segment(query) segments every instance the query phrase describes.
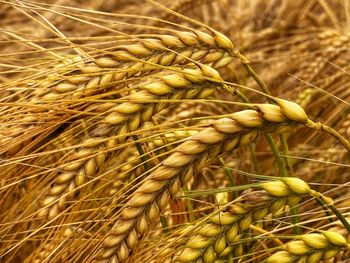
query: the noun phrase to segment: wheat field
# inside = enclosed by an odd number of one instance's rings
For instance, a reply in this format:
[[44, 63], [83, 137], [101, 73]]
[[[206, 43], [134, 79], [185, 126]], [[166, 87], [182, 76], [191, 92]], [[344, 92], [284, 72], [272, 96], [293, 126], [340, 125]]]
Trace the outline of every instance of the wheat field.
[[319, 263], [350, 262], [350, 87], [350, 1], [346, 0], [176, 0], [0, 0], [0, 262], [129, 263], [135, 262], [170, 263], [232, 263], [236, 262], [267, 263]]

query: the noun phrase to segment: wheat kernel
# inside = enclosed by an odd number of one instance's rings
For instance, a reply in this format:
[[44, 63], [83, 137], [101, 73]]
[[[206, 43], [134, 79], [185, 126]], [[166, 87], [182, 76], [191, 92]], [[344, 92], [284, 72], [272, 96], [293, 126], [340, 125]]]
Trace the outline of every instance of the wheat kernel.
[[202, 236], [196, 236], [192, 238], [191, 238], [186, 245], [186, 247], [188, 247], [192, 249], [201, 249], [208, 246], [210, 244], [211, 240]]
[[147, 90], [153, 94], [158, 95], [164, 95], [170, 93], [172, 89], [171, 88], [171, 87], [162, 82], [150, 82], [152, 83], [145, 84], [141, 87], [146, 90]]
[[291, 263], [293, 262], [293, 258], [288, 252], [284, 251], [280, 251], [275, 253], [266, 260], [267, 263]]
[[233, 114], [232, 113], [232, 118], [235, 120], [241, 125], [248, 128], [255, 128], [261, 126], [263, 123], [263, 121], [259, 115], [257, 111], [253, 110], [242, 110], [244, 111], [237, 112]]
[[282, 197], [290, 195], [290, 191], [289, 189], [283, 182], [279, 181], [274, 181], [272, 182], [265, 182], [261, 184], [261, 187], [266, 191], [272, 195], [280, 197]]
[[334, 258], [339, 252], [341, 250], [337, 249], [332, 249], [325, 251], [323, 254], [323, 260], [326, 260]]
[[183, 155], [185, 154], [178, 152], [174, 152], [176, 153], [171, 154], [171, 156], [167, 159], [164, 161], [164, 165], [170, 167], [180, 167], [184, 166], [193, 160], [193, 156], [189, 155]]
[[297, 104], [293, 102], [286, 100], [277, 98], [273, 98], [280, 107], [283, 114], [289, 119], [293, 121], [298, 122], [304, 123], [307, 122], [308, 118], [303, 108]]
[[306, 245], [303, 241], [299, 240], [296, 241], [294, 241], [288, 242], [288, 243], [284, 245], [284, 249], [290, 253], [296, 255], [303, 255], [307, 253], [312, 249]]
[[183, 253], [180, 255], [179, 260], [182, 262], [192, 262], [196, 260], [201, 254], [201, 251], [196, 249], [186, 248], [185, 248]]
[[326, 237], [329, 242], [336, 246], [347, 246], [347, 242], [345, 238], [340, 234], [335, 232], [329, 231], [321, 231], [322, 234]]
[[189, 46], [193, 46], [198, 45], [198, 40], [195, 34], [191, 32], [181, 31], [180, 31], [176, 33], [183, 43]]
[[220, 237], [215, 241], [214, 246], [214, 251], [218, 254], [222, 253], [222, 252], [226, 247], [227, 246], [225, 237], [223, 236]]
[[309, 185], [302, 180], [301, 180], [297, 178], [289, 177], [287, 178], [282, 178], [283, 182], [285, 182], [292, 191], [298, 194], [306, 194], [310, 192], [310, 188]]
[[203, 259], [204, 263], [213, 263], [216, 257], [215, 250], [214, 252], [213, 246], [209, 246], [203, 254]]
[[220, 225], [229, 225], [233, 224], [233, 223], [238, 221], [238, 217], [234, 215], [230, 214], [232, 213], [227, 213], [221, 212], [214, 216], [209, 219], [214, 223]]
[[229, 243], [231, 243], [235, 241], [237, 237], [239, 232], [239, 228], [237, 224], [233, 224], [228, 230], [225, 235], [226, 238]]
[[129, 45], [124, 47], [127, 51], [133, 55], [140, 56], [144, 56], [150, 53], [150, 50], [144, 47], [143, 45], [139, 44], [132, 44], [134, 45]]
[[323, 249], [329, 246], [329, 244], [327, 240], [324, 236], [314, 233], [310, 233], [312, 234], [308, 234], [302, 235], [300, 238], [309, 246], [318, 249]]

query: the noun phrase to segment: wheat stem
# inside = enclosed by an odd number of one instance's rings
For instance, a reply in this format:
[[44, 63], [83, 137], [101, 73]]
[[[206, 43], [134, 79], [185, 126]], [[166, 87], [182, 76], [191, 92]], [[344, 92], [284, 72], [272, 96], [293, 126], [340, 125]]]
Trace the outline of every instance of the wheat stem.
[[310, 193], [314, 198], [318, 200], [322, 203], [326, 205], [336, 216], [347, 230], [350, 235], [350, 225], [349, 223], [336, 207], [334, 205], [333, 200], [329, 197], [326, 196], [319, 192], [315, 191], [311, 191]]
[[[228, 169], [226, 164], [224, 160], [220, 156], [219, 160], [220, 162], [223, 166], [224, 171], [229, 182], [231, 187], [234, 187], [235, 185], [233, 178], [233, 174], [231, 169]], [[237, 198], [238, 196], [237, 192], [234, 192], [233, 195], [234, 198]]]
[[278, 167], [280, 174], [282, 177], [286, 177], [287, 175], [287, 174], [284, 163], [283, 162], [280, 154], [275, 143], [274, 142], [272, 137], [271, 134], [266, 134], [265, 136], [267, 140], [270, 145], [272, 151], [275, 157], [276, 163]]
[[[264, 82], [253, 69], [250, 65], [248, 59], [244, 56], [236, 49], [235, 53], [240, 59], [242, 64], [249, 75], [251, 75], [256, 82], [261, 88], [264, 93], [268, 95], [267, 99], [269, 103], [275, 102], [270, 98], [271, 94], [268, 88]], [[286, 168], [285, 163], [282, 158], [272, 137], [268, 133], [264, 136], [266, 137], [274, 155], [279, 170], [282, 177], [288, 176]], [[284, 152], [285, 157], [284, 157], [288, 168], [291, 173], [292, 167], [289, 159], [288, 146], [284, 135], [282, 133], [279, 137], [282, 144], [282, 148]], [[300, 230], [297, 224], [300, 220], [298, 216], [297, 209], [295, 206], [292, 210], [292, 222], [294, 226], [294, 230], [295, 234], [300, 234]]]
[[138, 139], [136, 135], [131, 136], [133, 137], [137, 150], [140, 156], [141, 162], [143, 163], [145, 172], [146, 172], [151, 169], [151, 165], [148, 161], [149, 159], [147, 155], [145, 153], [139, 141], [138, 143]]
[[323, 131], [331, 135], [338, 140], [338, 142], [344, 146], [347, 150], [349, 153], [350, 151], [350, 142], [340, 134], [336, 131], [330, 127], [326, 125], [319, 122], [316, 122], [316, 123], [311, 120], [308, 120], [307, 125], [312, 128], [319, 131]]

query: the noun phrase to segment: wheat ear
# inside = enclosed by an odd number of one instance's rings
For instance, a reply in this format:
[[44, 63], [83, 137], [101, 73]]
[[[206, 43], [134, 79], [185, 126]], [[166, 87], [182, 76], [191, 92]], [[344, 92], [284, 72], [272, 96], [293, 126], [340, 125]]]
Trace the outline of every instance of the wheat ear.
[[[172, 35], [160, 35], [150, 38], [137, 38], [136, 42], [118, 46], [116, 51], [111, 51], [108, 56], [104, 56], [94, 59], [94, 61], [84, 62], [81, 58], [77, 57], [69, 58], [55, 66], [55, 72], [41, 82], [31, 95], [30, 104], [43, 103], [56, 103], [55, 101], [66, 99], [70, 99], [74, 101], [79, 98], [86, 97], [113, 89], [114, 90], [127, 79], [137, 75], [139, 77], [148, 73], [152, 70], [159, 70], [161, 66], [188, 64], [194, 61], [216, 68], [225, 67], [233, 58], [227, 51], [232, 49], [232, 43], [227, 37], [218, 32], [214, 31], [210, 34], [199, 31], [195, 31], [191, 32], [174, 30]], [[20, 117], [14, 121], [23, 123], [23, 125], [9, 128], [2, 135], [0, 142], [0, 146], [4, 145], [5, 152], [11, 155], [19, 151], [21, 147], [31, 141], [33, 135], [38, 127], [37, 120], [40, 119], [39, 113], [41, 110], [46, 117], [48, 109], [35, 108], [36, 113], [28, 112], [25, 117]], [[15, 144], [11, 143], [11, 148], [7, 148], [10, 141], [12, 143], [17, 134], [26, 134], [25, 140]], [[28, 133], [31, 128], [32, 132]]]
[[103, 56], [95, 59], [91, 62], [85, 63], [78, 58], [67, 59], [61, 67], [74, 67], [79, 69], [63, 77], [65, 79], [56, 84], [54, 77], [49, 78], [41, 83], [41, 87], [34, 92], [33, 102], [40, 100], [51, 101], [62, 99], [67, 96], [71, 98], [79, 98], [83, 96], [89, 96], [109, 87], [114, 83], [118, 84], [121, 81], [147, 70], [151, 64], [164, 66], [184, 64], [188, 64], [194, 61], [209, 65], [215, 68], [220, 68], [228, 64], [233, 59], [227, 52], [232, 44], [228, 38], [218, 32], [213, 32], [212, 35], [199, 31], [190, 32], [182, 31], [173, 31], [173, 35], [160, 35], [150, 38], [141, 38], [135, 39], [136, 43], [131, 43], [118, 46], [115, 51], [110, 51], [108, 56]]
[[323, 260], [329, 260], [337, 256], [339, 252], [350, 249], [350, 245], [342, 235], [336, 232], [330, 231], [320, 231], [320, 233], [315, 233], [305, 234], [298, 237], [297, 236], [297, 240], [288, 242], [282, 247], [283, 251], [276, 252], [268, 258], [267, 257], [266, 263], [283, 263], [304, 262], [317, 263]]
[[[135, 148], [130, 154], [130, 156], [126, 159], [125, 164], [120, 167], [120, 163], [117, 162], [119, 156], [116, 156], [108, 162], [112, 165], [106, 168], [106, 172], [110, 171], [113, 179], [113, 183], [110, 187], [108, 193], [111, 198], [112, 196], [111, 203], [117, 203], [121, 195], [128, 191], [132, 186], [132, 181], [141, 176], [144, 172], [144, 167], [140, 163], [142, 162], [141, 158], [138, 158], [139, 154]], [[161, 136], [155, 137], [149, 144], [149, 149], [153, 151], [161, 147], [165, 146], [169, 143], [174, 143], [178, 141], [186, 138], [198, 133], [198, 131], [194, 130], [180, 130], [178, 131], [168, 132]]]
[[171, 198], [179, 191], [180, 187], [190, 180], [195, 172], [202, 169], [205, 164], [211, 159], [215, 159], [222, 153], [226, 151], [230, 151], [241, 145], [249, 144], [256, 136], [258, 130], [263, 131], [272, 127], [275, 132], [279, 132], [278, 127], [286, 128], [283, 124], [304, 123], [309, 119], [301, 107], [291, 102], [280, 99], [276, 101], [280, 106], [262, 104], [256, 106], [256, 110], [247, 110], [235, 113], [227, 117], [214, 122], [212, 126], [191, 137], [185, 142], [176, 148], [171, 155], [160, 164], [135, 192], [126, 204], [111, 231], [104, 241], [101, 249], [97, 257], [104, 262], [124, 262], [137, 246], [141, 238], [147, 234], [151, 227], [168, 204]]
[[213, 78], [218, 82], [222, 81], [218, 72], [214, 69], [207, 66], [202, 66], [202, 68], [192, 69], [185, 69], [183, 73], [173, 72], [166, 72], [161, 74], [137, 85], [137, 87], [140, 91], [125, 97], [122, 102], [111, 109], [108, 115], [103, 118], [90, 133], [91, 138], [86, 140], [81, 143], [82, 147], [75, 150], [69, 157], [66, 164], [62, 165], [60, 174], [55, 178], [55, 184], [50, 190], [48, 196], [44, 199], [43, 204], [44, 208], [39, 212], [39, 216], [48, 216], [48, 218], [53, 218], [58, 215], [59, 211], [65, 208], [66, 194], [68, 193], [72, 194], [76, 188], [84, 184], [89, 177], [95, 176], [97, 172], [110, 156], [106, 150], [115, 148], [119, 144], [125, 142], [128, 133], [138, 130], [142, 124], [150, 120], [152, 116], [168, 106], [167, 100], [191, 99], [196, 98], [204, 98], [212, 94], [217, 88], [223, 85], [214, 83], [205, 79], [206, 77]]
[[242, 243], [233, 244], [248, 231], [251, 224], [263, 218], [269, 214], [273, 214], [283, 209], [288, 205], [293, 206], [299, 202], [303, 195], [308, 195], [310, 188], [305, 182], [297, 178], [289, 178], [285, 177], [280, 181], [265, 182], [255, 187], [265, 189], [262, 191], [252, 191], [244, 194], [230, 205], [224, 208], [222, 212], [216, 214], [210, 218], [210, 222], [200, 226], [193, 234], [193, 237], [186, 243], [185, 247], [180, 254], [177, 260], [181, 262], [214, 262], [216, 259], [225, 258], [232, 253], [234, 257], [242, 256]]

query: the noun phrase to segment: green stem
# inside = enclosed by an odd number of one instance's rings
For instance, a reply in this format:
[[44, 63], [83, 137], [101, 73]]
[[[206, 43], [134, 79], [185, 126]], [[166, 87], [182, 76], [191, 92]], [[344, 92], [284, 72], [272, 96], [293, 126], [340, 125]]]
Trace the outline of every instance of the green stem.
[[145, 171], [146, 172], [151, 169], [151, 165], [150, 164], [147, 160], [147, 157], [141, 145], [138, 141], [138, 139], [136, 135], [134, 135], [132, 136], [135, 142], [135, 144], [139, 154], [144, 167]]
[[331, 135], [336, 139], [337, 139], [339, 143], [340, 143], [346, 148], [349, 153], [350, 151], [350, 142], [346, 139], [340, 134], [336, 131], [330, 127], [326, 125], [319, 122], [316, 123], [309, 119], [306, 124], [310, 127], [319, 131], [323, 131]]
[[[256, 73], [249, 64], [249, 60], [238, 51], [236, 51], [235, 55], [239, 58], [242, 64], [245, 69], [253, 78], [260, 87], [265, 94], [271, 95], [271, 94], [265, 83], [262, 80]], [[270, 103], [274, 102], [268, 98], [267, 98]]]
[[301, 228], [299, 227], [300, 219], [298, 215], [299, 213], [299, 208], [297, 206], [293, 206], [291, 209], [291, 213], [292, 215], [291, 219], [293, 226], [293, 230], [294, 234], [298, 234], [298, 235], [302, 234]]
[[242, 101], [246, 103], [250, 103], [249, 99], [241, 92], [237, 90], [236, 89], [236, 94]]
[[255, 144], [253, 147], [253, 144], [250, 144], [249, 147], [251, 159], [253, 163], [253, 168], [254, 166], [255, 173], [260, 175], [261, 173], [261, 172], [257, 158], [255, 152]]
[[[287, 177], [287, 171], [285, 167], [284, 163], [276, 146], [270, 134], [267, 134], [265, 135], [269, 143], [273, 153], [275, 157], [276, 163], [279, 169], [282, 178], [283, 177]], [[293, 230], [294, 234], [301, 234], [301, 230], [298, 224], [300, 221], [300, 219], [298, 215], [298, 209], [295, 205], [292, 209], [291, 207], [291, 215], [292, 213], [291, 221], [293, 225]]]
[[288, 173], [291, 175], [289, 176], [293, 176], [293, 165], [290, 158], [289, 157], [289, 149], [287, 141], [285, 136], [283, 135], [279, 135], [279, 137], [282, 147], [282, 151], [284, 155], [285, 162], [288, 170]]
[[[286, 138], [284, 135], [279, 135], [279, 137], [282, 147], [282, 151], [284, 155], [284, 157], [285, 163], [287, 167], [287, 170], [290, 176], [294, 176], [293, 171], [293, 166], [289, 157], [289, 150]], [[294, 206], [291, 208], [291, 212], [292, 216], [291, 220], [294, 225], [293, 230], [294, 234], [298, 234], [298, 235], [302, 234], [301, 228], [299, 226], [300, 221], [300, 217], [298, 216], [299, 212], [299, 208], [298, 206]]]
[[334, 218], [333, 220], [331, 214], [329, 211], [330, 210], [327, 210], [324, 203], [319, 199], [317, 198], [315, 199], [316, 201], [321, 207], [325, 214], [329, 220], [330, 222], [334, 222]]
[[[265, 136], [272, 150], [278, 166], [282, 177], [288, 176], [287, 175], [283, 162], [283, 161], [275, 143], [271, 135], [265, 134]], [[235, 89], [235, 93], [243, 102], [248, 103], [250, 103], [249, 99], [242, 93], [240, 91], [236, 90]]]
[[[249, 63], [248, 59], [244, 56], [237, 50], [235, 54], [241, 61], [241, 62], [245, 69], [253, 78], [263, 91], [264, 93], [269, 95], [271, 94], [265, 83], [263, 81], [256, 73], [249, 64]], [[283, 177], [288, 175], [287, 174], [284, 163], [279, 152], [277, 147], [271, 135], [265, 135], [265, 136], [272, 150], [276, 160], [276, 163], [281, 173], [282, 178]], [[236, 94], [245, 102], [249, 103], [249, 101], [243, 94], [236, 90]], [[288, 149], [288, 147], [284, 135], [280, 135], [280, 137], [284, 138], [282, 141], [282, 146], [284, 141], [286, 145], [282, 148], [287, 149]], [[273, 101], [268, 98], [269, 103], [273, 103]], [[288, 151], [283, 153], [286, 154], [284, 155], [288, 156]]]
[[341, 222], [346, 229], [349, 234], [350, 234], [350, 226], [349, 222], [345, 219], [337, 208], [332, 204], [333, 205], [328, 205], [329, 208], [336, 216]]
[[166, 217], [163, 215], [160, 216], [160, 220], [164, 233], [165, 233], [169, 231], [168, 226], [169, 228], [168, 223]]
[[195, 217], [193, 209], [193, 205], [191, 200], [187, 197], [189, 190], [187, 186], [188, 185], [185, 185], [183, 186], [185, 199], [186, 200], [186, 204], [189, 214], [189, 220], [190, 222], [194, 222], [196, 220]]
[[326, 196], [319, 192], [312, 190], [310, 190], [310, 194], [316, 199], [327, 206], [340, 221], [343, 225], [349, 234], [350, 234], [350, 225], [349, 223], [344, 217], [338, 209], [334, 206], [333, 201], [332, 199]]
[[267, 140], [270, 145], [272, 151], [275, 157], [276, 163], [279, 169], [282, 178], [283, 177], [287, 177], [287, 173], [285, 167], [285, 166], [282, 159], [280, 154], [275, 144], [271, 135], [267, 133], [265, 136]]
[[[231, 169], [228, 169], [226, 164], [224, 160], [220, 156], [219, 160], [222, 165], [223, 165], [224, 171], [229, 182], [231, 187], [232, 187], [236, 186], [234, 182], [232, 174], [233, 174]], [[235, 190], [233, 193], [233, 195], [234, 199], [238, 198], [238, 194]]]

